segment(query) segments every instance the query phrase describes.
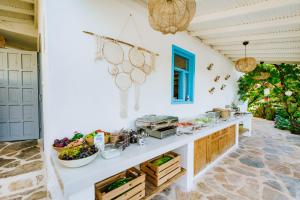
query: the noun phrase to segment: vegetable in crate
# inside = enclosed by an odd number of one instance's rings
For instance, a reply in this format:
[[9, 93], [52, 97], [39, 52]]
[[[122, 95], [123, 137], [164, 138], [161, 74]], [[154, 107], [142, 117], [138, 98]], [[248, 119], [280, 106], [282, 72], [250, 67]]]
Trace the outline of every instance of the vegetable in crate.
[[153, 160], [153, 164], [156, 166], [159, 166], [163, 164], [164, 164], [172, 159], [172, 157], [170, 156], [164, 155], [164, 156], [154, 161]]
[[124, 185], [133, 179], [132, 177], [124, 177], [114, 182], [108, 186], [106, 192], [109, 192], [117, 188], [122, 186], [123, 185]]

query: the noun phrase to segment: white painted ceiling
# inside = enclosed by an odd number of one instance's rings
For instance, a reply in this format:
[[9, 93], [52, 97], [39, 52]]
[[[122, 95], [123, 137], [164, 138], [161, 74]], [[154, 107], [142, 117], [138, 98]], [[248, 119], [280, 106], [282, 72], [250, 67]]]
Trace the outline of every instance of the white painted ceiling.
[[187, 30], [189, 34], [200, 39], [204, 43], [210, 46], [217, 51], [229, 58], [230, 60], [235, 61], [239, 58], [244, 56], [244, 47], [241, 43], [246, 40], [250, 42], [247, 48], [247, 56], [252, 56], [256, 58], [258, 62], [264, 61], [266, 63], [281, 63], [283, 62], [300, 64], [300, 0], [196, 0], [197, 6], [196, 14]]
[[37, 0], [0, 0], [0, 35], [4, 36], [6, 40], [7, 45], [5, 46], [9, 47], [27, 50], [37, 50], [37, 39], [38, 35], [37, 26]]

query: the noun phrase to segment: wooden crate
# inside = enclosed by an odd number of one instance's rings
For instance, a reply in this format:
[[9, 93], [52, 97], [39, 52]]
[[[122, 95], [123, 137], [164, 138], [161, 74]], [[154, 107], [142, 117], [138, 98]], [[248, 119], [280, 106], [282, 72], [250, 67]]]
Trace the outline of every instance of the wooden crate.
[[[180, 161], [180, 155], [177, 154], [173, 152], [168, 152], [141, 164], [140, 167], [143, 172], [147, 174], [146, 179], [154, 185], [156, 186], [160, 186], [161, 185], [176, 175], [181, 172]], [[153, 161], [158, 159], [164, 156], [165, 155], [167, 155], [173, 157], [173, 159], [159, 166], [156, 166], [152, 164]]]
[[[145, 195], [145, 174], [139, 170], [135, 168], [131, 168], [129, 169], [95, 184], [95, 194], [97, 199], [100, 200], [112, 200], [110, 199], [119, 200], [137, 200], [142, 199]], [[130, 176], [134, 177], [134, 179], [123, 185], [107, 193], [104, 191], [107, 186], [123, 177], [127, 177]]]

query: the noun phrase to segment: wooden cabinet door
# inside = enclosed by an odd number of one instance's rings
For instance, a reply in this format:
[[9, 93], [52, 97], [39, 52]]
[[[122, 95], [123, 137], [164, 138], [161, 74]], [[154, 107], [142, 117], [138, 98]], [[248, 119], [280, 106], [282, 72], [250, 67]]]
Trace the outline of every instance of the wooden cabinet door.
[[[219, 138], [217, 137], [213, 138], [211, 138], [210, 143], [210, 161], [211, 161], [215, 160], [218, 156], [219, 152]], [[219, 132], [215, 133], [213, 134], [219, 134]]]
[[230, 129], [230, 146], [233, 146], [235, 143], [235, 139], [236, 135], [235, 131], [236, 133], [235, 126], [234, 124], [233, 126], [232, 126], [228, 129]]
[[222, 154], [226, 149], [226, 135], [222, 135], [219, 139], [219, 154]]
[[194, 175], [196, 175], [203, 169], [204, 169], [207, 163], [207, 137], [205, 137], [200, 139], [199, 139], [194, 142]]

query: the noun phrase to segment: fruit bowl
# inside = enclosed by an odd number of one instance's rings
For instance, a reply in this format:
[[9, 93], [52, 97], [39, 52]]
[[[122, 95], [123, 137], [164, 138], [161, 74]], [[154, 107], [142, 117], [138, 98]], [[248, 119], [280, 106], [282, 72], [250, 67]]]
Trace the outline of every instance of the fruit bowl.
[[66, 147], [58, 147], [52, 146], [55, 151], [59, 153]]
[[98, 156], [99, 152], [98, 150], [96, 153], [88, 157], [75, 160], [63, 160], [58, 158], [59, 163], [64, 166], [70, 168], [76, 168], [84, 166], [90, 163]]
[[94, 160], [97, 156], [99, 152], [99, 150], [95, 145], [91, 146], [90, 146], [86, 144], [81, 144], [81, 145], [73, 147], [67, 147], [62, 150], [58, 155], [58, 159], [61, 164], [66, 167], [80, 167], [88, 164]]

